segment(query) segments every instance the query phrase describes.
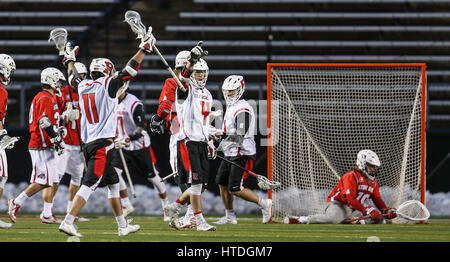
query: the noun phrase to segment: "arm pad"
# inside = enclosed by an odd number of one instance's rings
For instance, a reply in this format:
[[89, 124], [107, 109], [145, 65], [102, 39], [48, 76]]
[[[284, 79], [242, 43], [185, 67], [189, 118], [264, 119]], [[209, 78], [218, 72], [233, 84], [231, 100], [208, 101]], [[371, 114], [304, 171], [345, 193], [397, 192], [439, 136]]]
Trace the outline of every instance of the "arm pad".
[[124, 69], [119, 73], [119, 77], [124, 81], [127, 81], [136, 76], [140, 67], [140, 65], [136, 60], [132, 59], [130, 59]]
[[39, 121], [39, 125], [47, 134], [48, 135], [52, 138], [56, 137], [57, 135], [54, 130], [50, 120], [47, 116], [43, 116]]

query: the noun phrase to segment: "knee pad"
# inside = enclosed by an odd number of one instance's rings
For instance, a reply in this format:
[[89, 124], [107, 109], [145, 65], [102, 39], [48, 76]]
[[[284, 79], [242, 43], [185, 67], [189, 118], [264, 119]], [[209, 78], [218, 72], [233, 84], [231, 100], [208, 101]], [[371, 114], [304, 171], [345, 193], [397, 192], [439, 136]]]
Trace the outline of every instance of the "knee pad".
[[74, 185], [79, 187], [81, 184], [82, 176], [79, 175], [75, 176], [76, 175], [71, 175], [71, 178], [70, 183]]
[[191, 185], [191, 187], [189, 189], [189, 193], [192, 195], [201, 195], [202, 191], [202, 184], [197, 184], [195, 185]]
[[93, 191], [92, 189], [84, 185], [83, 184], [77, 192], [76, 195], [79, 195], [81, 197], [87, 202], [89, 198]]
[[117, 168], [115, 168], [116, 171], [118, 175], [119, 181], [119, 190], [122, 191], [127, 189], [126, 183], [125, 182], [122, 176], [122, 170]]
[[162, 193], [166, 192], [166, 188], [164, 182], [161, 182], [161, 177], [160, 179], [159, 175], [157, 175], [152, 178], [149, 179], [154, 186], [158, 192], [160, 194], [164, 194]]
[[119, 183], [115, 183], [117, 184], [112, 184], [108, 185], [108, 198], [120, 198], [119, 187]]

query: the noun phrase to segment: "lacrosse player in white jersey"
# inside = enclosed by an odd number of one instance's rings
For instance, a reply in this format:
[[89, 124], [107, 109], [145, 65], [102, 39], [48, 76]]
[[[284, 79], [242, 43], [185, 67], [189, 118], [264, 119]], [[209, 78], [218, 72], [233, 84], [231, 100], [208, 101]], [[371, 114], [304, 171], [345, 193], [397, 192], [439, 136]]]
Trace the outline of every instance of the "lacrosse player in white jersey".
[[[124, 157], [130, 174], [136, 174], [146, 178], [147, 181], [152, 184], [157, 191], [163, 207], [169, 203], [167, 196], [165, 184], [161, 180], [154, 155], [152, 150], [150, 137], [145, 130], [145, 125], [146, 121], [143, 104], [135, 95], [124, 91], [119, 97], [119, 103], [116, 110], [117, 124], [117, 134], [115, 142], [114, 158], [112, 164], [116, 169], [116, 171], [119, 175], [120, 183], [120, 190], [121, 200], [125, 216], [132, 212], [134, 208], [128, 198], [127, 189], [125, 182], [122, 176], [122, 172], [124, 169], [122, 161], [119, 154], [119, 150], [123, 151]], [[169, 221], [168, 215], [164, 220]]]
[[124, 69], [114, 76], [115, 69], [113, 64], [109, 59], [101, 58], [93, 59], [90, 65], [90, 74], [92, 79], [80, 79], [74, 65], [79, 47], [72, 47], [70, 42], [65, 45], [64, 63], [67, 65], [70, 84], [78, 89], [80, 101], [81, 123], [81, 134], [82, 140], [85, 144], [84, 152], [87, 165], [87, 171], [84, 177], [82, 184], [73, 201], [71, 209], [59, 227], [60, 231], [73, 236], [82, 236], [73, 225], [75, 218], [96, 188], [101, 184], [108, 186], [108, 198], [118, 225], [118, 236], [124, 236], [140, 230], [140, 225], [130, 225], [125, 219], [120, 201], [118, 176], [111, 164], [112, 154], [108, 154], [114, 147], [114, 140], [117, 123], [115, 115], [119, 95], [127, 89], [130, 79], [136, 76], [146, 54], [152, 52], [152, 47], [156, 40], [153, 36], [150, 27], [146, 34], [141, 40], [138, 51], [128, 62]]
[[[215, 159], [215, 149], [213, 144], [209, 142], [210, 113], [213, 100], [211, 94], [206, 88], [206, 83], [209, 71], [206, 61], [200, 58], [206, 53], [199, 44], [193, 53], [198, 53], [198, 59], [193, 57], [198, 61], [188, 62], [184, 70], [189, 70], [191, 73], [189, 78], [190, 84], [187, 88], [181, 87], [177, 89], [176, 107], [180, 128], [178, 140], [178, 171], [181, 178], [191, 185], [175, 202], [170, 204], [165, 207], [171, 218], [169, 225], [174, 228], [180, 228], [177, 219], [179, 211], [184, 204], [190, 201], [196, 221], [196, 226], [198, 231], [215, 231], [216, 227], [208, 224], [203, 216], [201, 194], [206, 188], [209, 178], [209, 159]], [[186, 75], [182, 73], [182, 78]]]
[[[2, 196], [4, 187], [8, 178], [8, 173], [7, 158], [6, 154], [5, 149], [12, 149], [15, 143], [14, 138], [9, 136], [6, 129], [4, 127], [7, 110], [8, 100], [8, 92], [4, 86], [8, 85], [10, 82], [10, 78], [13, 73], [16, 69], [15, 62], [12, 57], [6, 54], [0, 54], [0, 147], [1, 145], [0, 154], [0, 199]], [[0, 228], [9, 228], [13, 225], [0, 220]]]
[[[222, 131], [224, 138], [218, 146], [217, 151], [222, 151], [226, 159], [230, 160], [240, 166], [252, 171], [253, 167], [253, 163], [256, 155], [256, 145], [254, 139], [255, 122], [256, 120], [253, 109], [246, 100], [240, 99], [245, 90], [245, 82], [243, 76], [239, 75], [231, 75], [226, 78], [223, 83], [222, 88], [223, 95], [225, 99], [227, 107], [224, 118]], [[225, 216], [212, 223], [219, 224], [237, 224], [237, 220], [233, 205], [233, 197], [237, 196], [247, 201], [255, 203], [261, 208], [263, 216], [262, 223], [268, 223], [271, 217], [272, 203], [272, 199], [263, 199], [259, 197], [249, 188], [244, 186], [244, 182], [250, 176], [247, 172], [223, 160], [220, 165], [216, 178], [216, 182], [219, 186], [221, 198], [225, 208]]]

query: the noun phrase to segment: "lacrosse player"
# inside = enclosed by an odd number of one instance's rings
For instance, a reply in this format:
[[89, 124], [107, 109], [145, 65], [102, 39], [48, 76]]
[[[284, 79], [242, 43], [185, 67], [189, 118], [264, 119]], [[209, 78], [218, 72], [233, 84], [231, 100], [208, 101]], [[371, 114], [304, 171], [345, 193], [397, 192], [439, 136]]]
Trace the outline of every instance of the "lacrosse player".
[[[170, 157], [169, 161], [173, 172], [177, 172], [177, 146], [179, 126], [179, 122], [177, 116], [176, 107], [174, 104], [176, 97], [177, 82], [173, 77], [165, 80], [165, 83], [161, 92], [159, 100], [159, 106], [157, 110], [157, 114], [152, 117], [151, 121], [150, 128], [153, 133], [162, 134], [164, 131], [164, 122], [165, 120], [165, 125], [170, 135], [169, 147]], [[174, 73], [178, 76], [180, 75], [187, 62], [191, 57], [191, 51], [183, 50], [176, 55]], [[195, 219], [193, 214], [191, 205], [188, 203], [187, 211], [184, 217], [179, 219], [180, 227], [187, 228], [195, 226]], [[175, 174], [174, 179], [182, 193], [188, 188], [187, 183], [181, 182], [179, 174]], [[187, 83], [182, 82], [185, 86], [186, 89], [189, 84], [188, 80]], [[185, 74], [188, 72], [184, 70]]]
[[[124, 217], [134, 210], [134, 209], [128, 197], [126, 185], [122, 177], [123, 164], [119, 154], [118, 150], [123, 150], [124, 157], [128, 168], [132, 174], [137, 174], [145, 178], [148, 182], [152, 184], [157, 191], [163, 207], [169, 203], [164, 182], [161, 182], [154, 154], [152, 150], [150, 137], [145, 130], [145, 126], [146, 120], [142, 102], [134, 95], [125, 91], [119, 97], [119, 103], [116, 110], [117, 124], [117, 134], [114, 142], [115, 144], [113, 166], [115, 167], [121, 181], [120, 192], [122, 205], [124, 209]], [[169, 222], [169, 217], [165, 214], [164, 220]]]
[[[4, 126], [7, 111], [8, 97], [8, 92], [4, 86], [9, 85], [11, 76], [16, 68], [15, 62], [12, 57], [6, 54], [0, 54], [0, 161], [0, 173], [1, 171], [0, 180], [0, 199], [3, 194], [3, 190], [8, 178], [8, 172], [7, 159], [5, 149], [12, 149], [14, 146], [16, 140], [8, 135], [7, 131]], [[0, 220], [0, 228], [9, 228], [13, 225]]]
[[202, 49], [200, 42], [191, 52], [191, 59], [187, 63], [180, 77], [182, 81], [186, 82], [189, 75], [189, 85], [187, 88], [179, 87], [176, 92], [176, 102], [177, 114], [180, 125], [180, 130], [177, 145], [178, 150], [177, 155], [178, 172], [182, 183], [187, 183], [192, 185], [174, 202], [165, 207], [171, 218], [169, 225], [175, 228], [180, 228], [177, 219], [178, 214], [182, 206], [190, 200], [196, 221], [196, 226], [198, 231], [215, 231], [217, 227], [209, 225], [203, 217], [201, 195], [204, 190], [209, 179], [209, 160], [215, 158], [215, 149], [213, 144], [209, 142], [209, 135], [210, 121], [209, 113], [211, 112], [212, 98], [210, 93], [206, 88], [206, 83], [209, 71], [207, 62], [200, 58], [208, 53]]
[[114, 147], [114, 140], [117, 124], [115, 116], [115, 111], [118, 104], [118, 96], [128, 88], [130, 80], [135, 77], [146, 54], [152, 52], [152, 47], [156, 40], [153, 36], [150, 28], [141, 40], [139, 49], [129, 61], [123, 70], [113, 77], [115, 70], [113, 63], [109, 59], [101, 58], [93, 59], [90, 65], [90, 75], [92, 79], [83, 79], [79, 77], [74, 64], [79, 47], [72, 48], [71, 43], [66, 44], [63, 62], [67, 65], [70, 84], [77, 88], [80, 100], [81, 124], [81, 134], [82, 140], [85, 144], [84, 153], [87, 165], [87, 169], [81, 186], [75, 196], [69, 212], [65, 217], [59, 228], [60, 231], [73, 236], [82, 236], [73, 225], [75, 218], [96, 188], [101, 184], [108, 186], [108, 196], [118, 227], [118, 236], [124, 236], [140, 230], [140, 225], [130, 225], [125, 219], [120, 201], [119, 186], [119, 178], [111, 164], [112, 154], [108, 154]]
[[[363, 216], [369, 216], [372, 223], [379, 223], [382, 219], [382, 213], [388, 219], [394, 219], [397, 215], [395, 209], [386, 206], [380, 195], [378, 182], [376, 181], [377, 169], [381, 164], [379, 159], [376, 153], [370, 150], [361, 150], [357, 155], [356, 166], [342, 176], [337, 185], [331, 192], [327, 199], [327, 203], [324, 214], [320, 214], [308, 216], [299, 216], [301, 217], [289, 216], [285, 217], [284, 223], [289, 224], [334, 224], [343, 223], [346, 219]], [[371, 198], [377, 209], [365, 203], [368, 198]]]
[[[77, 91], [73, 86], [66, 85], [61, 88], [62, 96], [55, 96], [59, 106], [61, 115], [60, 123], [66, 127], [67, 133], [66, 137], [64, 139], [66, 146], [65, 152], [61, 155], [57, 156], [58, 166], [57, 164], [58, 181], [62, 181], [61, 180], [66, 173], [71, 176], [69, 187], [69, 196], [66, 209], [66, 213], [69, 212], [73, 199], [80, 186], [83, 175], [84, 166], [82, 153], [81, 150], [81, 140], [79, 132], [80, 124], [80, 115], [78, 103], [79, 99]], [[85, 79], [88, 73], [85, 65], [80, 62], [76, 62], [75, 67], [81, 78]], [[50, 188], [44, 189], [43, 194], [47, 194], [48, 190], [52, 195], [52, 201], [59, 187], [59, 182]], [[85, 222], [90, 220], [87, 218], [77, 216], [74, 222]], [[61, 222], [56, 217], [55, 220]]]
[[[29, 186], [18, 196], [14, 199], [8, 199], [8, 214], [12, 222], [16, 223], [16, 216], [19, 209], [27, 199], [45, 188], [49, 188], [58, 182], [58, 176], [56, 170], [56, 154], [61, 155], [65, 149], [65, 144], [63, 140], [66, 132], [64, 127], [59, 127], [59, 108], [54, 95], [61, 95], [62, 82], [66, 79], [61, 71], [52, 67], [44, 69], [41, 73], [41, 78], [42, 90], [36, 95], [32, 101], [29, 116], [29, 122], [30, 140], [28, 146], [32, 161], [32, 173]], [[52, 224], [57, 222], [52, 213], [52, 193], [43, 194], [44, 206], [41, 221], [45, 224]]]
[[[256, 145], [254, 139], [255, 121], [255, 117], [253, 109], [246, 100], [240, 99], [245, 90], [245, 84], [243, 76], [237, 75], [231, 75], [225, 79], [222, 86], [222, 90], [227, 106], [223, 123], [223, 133], [226, 138], [222, 140], [216, 151], [222, 151], [226, 159], [232, 161], [238, 165], [252, 171], [254, 161], [256, 153]], [[233, 206], [233, 197], [237, 196], [247, 201], [255, 203], [261, 208], [263, 216], [262, 223], [268, 223], [271, 218], [272, 200], [259, 198], [252, 190], [244, 186], [244, 181], [248, 178], [249, 174], [236, 166], [222, 160], [217, 174], [216, 181], [219, 186], [221, 198], [225, 208], [225, 216], [216, 221], [215, 224], [237, 224], [237, 220]]]

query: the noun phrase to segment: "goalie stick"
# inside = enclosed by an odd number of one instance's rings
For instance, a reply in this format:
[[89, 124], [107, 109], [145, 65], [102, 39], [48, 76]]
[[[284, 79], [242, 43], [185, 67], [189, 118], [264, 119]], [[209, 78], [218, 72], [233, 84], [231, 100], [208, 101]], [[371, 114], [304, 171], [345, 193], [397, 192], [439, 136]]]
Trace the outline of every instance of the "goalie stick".
[[[399, 205], [396, 211], [398, 217], [405, 219], [409, 221], [422, 222], [427, 221], [430, 216], [430, 214], [428, 210], [424, 204], [417, 200], [408, 200]], [[369, 219], [370, 217], [368, 214], [367, 216], [357, 217], [345, 220], [346, 223], [351, 223], [362, 220]], [[386, 217], [386, 213], [381, 216]]]
[[[125, 18], [124, 22], [127, 22], [130, 26], [132, 31], [137, 35], [137, 39], [142, 39], [146, 34], [146, 28], [142, 23], [140, 14], [137, 12], [132, 10], [128, 10], [125, 14]], [[175, 80], [180, 88], [184, 89], [184, 86], [175, 74], [169, 65], [156, 46], [153, 43], [152, 47], [155, 52], [160, 58], [166, 68]]]
[[178, 172], [179, 171], [176, 171], [164, 177], [159, 181], [162, 182], [163, 182], [169, 179], [170, 178], [175, 176]]
[[281, 186], [281, 183], [279, 182], [271, 181], [265, 177], [257, 174], [233, 162], [221, 156], [217, 155], [216, 157], [217, 157], [228, 163], [229, 163], [245, 171], [251, 175], [257, 178], [259, 188], [263, 189], [264, 190], [270, 190], [275, 189]]

